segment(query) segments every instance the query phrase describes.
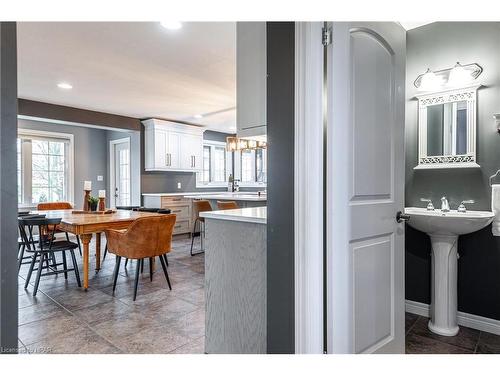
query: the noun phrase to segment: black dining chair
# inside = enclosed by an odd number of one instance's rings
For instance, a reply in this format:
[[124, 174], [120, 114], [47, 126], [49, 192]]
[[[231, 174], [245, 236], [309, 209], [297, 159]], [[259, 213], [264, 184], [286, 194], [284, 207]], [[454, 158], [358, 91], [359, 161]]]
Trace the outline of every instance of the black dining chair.
[[[61, 220], [60, 218], [21, 217], [18, 219], [21, 236], [26, 245], [25, 252], [31, 253], [31, 261], [24, 287], [28, 287], [33, 271], [36, 271], [36, 275], [33, 293], [36, 297], [41, 277], [63, 273], [67, 280], [69, 271], [74, 271], [78, 286], [81, 287], [81, 281], [75, 255], [74, 250], [78, 248], [78, 244], [67, 240], [55, 240], [56, 229]], [[73, 268], [68, 269], [66, 254], [69, 250], [73, 265]], [[62, 253], [62, 263], [54, 263], [56, 259], [55, 253]], [[34, 229], [38, 229], [38, 241], [34, 240]], [[63, 266], [61, 270], [57, 270], [57, 266]], [[49, 259], [53, 260], [52, 264], [49, 263]], [[48, 272], [42, 273], [43, 269]], [[34, 268], [37, 263], [37, 269]]]
[[[21, 234], [21, 229], [22, 228], [18, 227], [18, 275], [22, 265], [30, 264], [31, 262], [31, 256], [25, 256], [25, 250], [27, 245], [32, 245], [39, 241], [39, 235], [33, 235], [32, 239], [27, 243]], [[32, 214], [28, 211], [24, 212], [18, 212], [18, 218], [44, 218], [45, 215], [36, 214]], [[30, 261], [24, 261], [29, 259]]]

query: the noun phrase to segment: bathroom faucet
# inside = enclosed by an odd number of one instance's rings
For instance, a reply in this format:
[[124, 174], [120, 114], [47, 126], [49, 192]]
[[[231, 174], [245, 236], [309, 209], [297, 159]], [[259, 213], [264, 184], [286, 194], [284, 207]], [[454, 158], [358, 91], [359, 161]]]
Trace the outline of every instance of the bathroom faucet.
[[449, 204], [447, 199], [446, 197], [442, 197], [441, 200], [441, 212], [449, 212], [450, 210]]
[[425, 208], [429, 211], [434, 211], [435, 208], [434, 207], [431, 199], [424, 198], [420, 198], [420, 201], [425, 202], [427, 202], [427, 207]]
[[473, 200], [465, 200], [463, 201], [462, 201], [457, 210], [457, 211], [461, 213], [465, 213], [466, 212], [466, 208], [464, 204], [466, 203], [468, 204], [472, 204], [476, 202]]

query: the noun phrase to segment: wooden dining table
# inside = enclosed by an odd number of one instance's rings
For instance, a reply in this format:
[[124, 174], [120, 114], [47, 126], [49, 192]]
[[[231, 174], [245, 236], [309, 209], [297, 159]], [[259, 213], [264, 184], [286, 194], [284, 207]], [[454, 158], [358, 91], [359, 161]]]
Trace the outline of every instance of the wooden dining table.
[[94, 234], [96, 241], [95, 247], [96, 253], [96, 271], [100, 270], [101, 252], [101, 233], [108, 229], [125, 229], [138, 218], [161, 215], [156, 213], [124, 210], [116, 210], [116, 212], [107, 214], [91, 213], [75, 213], [73, 209], [55, 210], [33, 211], [30, 213], [37, 214], [42, 214], [49, 218], [61, 218], [61, 222], [59, 225], [60, 230], [74, 234], [80, 237], [83, 247], [83, 285], [85, 290], [88, 290], [89, 276], [89, 246]]

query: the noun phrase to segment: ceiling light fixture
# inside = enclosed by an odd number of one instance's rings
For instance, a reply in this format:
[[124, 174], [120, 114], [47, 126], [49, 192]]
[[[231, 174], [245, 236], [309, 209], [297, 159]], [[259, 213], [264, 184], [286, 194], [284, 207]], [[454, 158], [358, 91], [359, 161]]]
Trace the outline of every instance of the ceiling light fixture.
[[193, 116], [194, 118], [199, 119], [203, 118], [203, 115], [199, 114], [197, 114]]
[[74, 87], [70, 84], [65, 82], [61, 82], [57, 84], [57, 88], [58, 87], [62, 89], [71, 89]]
[[162, 24], [160, 25], [169, 30], [177, 30], [181, 28], [182, 28], [182, 23], [178, 21], [163, 21], [159, 23]]
[[252, 150], [259, 149], [263, 149], [267, 148], [267, 142], [255, 139], [247, 139], [236, 137], [230, 137], [232, 136], [226, 138], [226, 150], [229, 151]]

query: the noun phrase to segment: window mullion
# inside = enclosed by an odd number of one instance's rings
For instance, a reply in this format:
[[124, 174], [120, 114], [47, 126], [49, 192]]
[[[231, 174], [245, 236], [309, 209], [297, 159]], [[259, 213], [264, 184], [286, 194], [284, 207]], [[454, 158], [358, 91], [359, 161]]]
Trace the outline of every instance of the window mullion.
[[23, 191], [23, 205], [32, 205], [32, 144], [30, 140], [23, 139], [21, 147], [22, 159], [22, 164], [23, 171], [22, 175]]

